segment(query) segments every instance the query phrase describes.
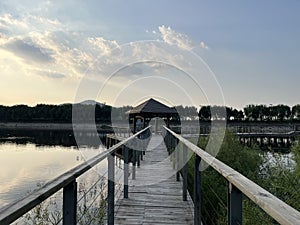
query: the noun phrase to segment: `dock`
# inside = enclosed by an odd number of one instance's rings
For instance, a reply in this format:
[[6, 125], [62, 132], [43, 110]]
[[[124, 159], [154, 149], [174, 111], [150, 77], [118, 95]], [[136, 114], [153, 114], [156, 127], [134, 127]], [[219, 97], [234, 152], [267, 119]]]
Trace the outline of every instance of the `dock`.
[[129, 182], [129, 194], [128, 198], [121, 198], [117, 201], [116, 205], [115, 224], [141, 224], [145, 225], [156, 224], [180, 224], [184, 225], [193, 224], [193, 204], [189, 195], [187, 201], [182, 200], [182, 181], [176, 181], [176, 172], [173, 168], [172, 163], [168, 154], [162, 135], [153, 134], [148, 145], [144, 159], [141, 163], [140, 167], [136, 169], [136, 179]]

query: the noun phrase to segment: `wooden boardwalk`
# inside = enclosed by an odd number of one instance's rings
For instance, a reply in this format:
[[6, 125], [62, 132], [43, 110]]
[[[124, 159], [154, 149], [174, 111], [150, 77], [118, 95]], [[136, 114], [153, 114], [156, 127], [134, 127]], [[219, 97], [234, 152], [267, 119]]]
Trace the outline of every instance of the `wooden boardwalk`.
[[182, 182], [177, 182], [175, 178], [176, 171], [172, 169], [172, 164], [168, 155], [162, 136], [153, 134], [150, 141], [143, 161], [141, 161], [141, 166], [136, 171], [136, 180], [130, 180], [129, 185], [129, 199], [123, 199], [123, 194], [117, 202], [116, 207], [115, 224], [150, 224], [183, 224], [181, 225], [193, 224], [193, 206], [191, 198], [188, 195], [188, 201], [182, 201]]

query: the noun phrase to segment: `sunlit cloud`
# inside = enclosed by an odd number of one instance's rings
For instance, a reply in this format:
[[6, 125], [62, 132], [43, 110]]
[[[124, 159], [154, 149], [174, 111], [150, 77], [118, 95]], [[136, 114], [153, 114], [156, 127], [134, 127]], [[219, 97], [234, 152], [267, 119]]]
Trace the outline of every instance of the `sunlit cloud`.
[[[31, 15], [26, 15], [22, 17], [17, 17], [10, 14], [5, 14], [0, 17], [0, 32], [5, 31], [1, 35], [0, 44], [0, 48], [9, 52], [20, 59], [17, 63], [21, 63], [24, 70], [36, 75], [51, 78], [62, 79], [68, 77], [80, 78], [87, 75], [86, 71], [91, 75], [95, 77], [107, 76], [110, 73], [105, 69], [109, 66], [116, 69], [126, 63], [126, 56], [118, 55], [117, 49], [121, 48], [121, 44], [114, 40], [110, 40], [100, 36], [90, 37], [80, 33], [69, 31], [61, 22], [56, 19], [45, 18], [41, 16]], [[175, 31], [169, 27], [159, 26], [158, 31], [152, 30], [150, 34], [161, 35], [162, 41], [170, 45], [175, 45], [181, 49], [190, 50], [197, 46], [191, 41], [187, 35]], [[167, 53], [150, 44], [145, 45], [141, 48], [135, 46], [132, 51], [132, 54], [139, 55], [144, 59], [146, 55], [150, 60], [155, 60], [155, 56]], [[200, 42], [199, 46], [206, 49], [208, 48], [204, 42]], [[180, 60], [180, 56], [169, 55], [174, 60]], [[101, 60], [96, 59], [101, 58]]]
[[32, 72], [41, 76], [42, 77], [56, 79], [65, 78], [66, 76], [66, 75], [56, 71], [49, 70], [35, 69], [37, 70], [32, 70], [28, 72]]
[[[181, 54], [184, 52], [176, 51], [178, 48], [184, 51], [193, 49], [196, 45], [187, 35], [178, 32], [168, 27], [160, 26], [158, 30], [147, 30], [149, 34], [160, 39], [160, 42], [143, 42], [123, 44], [116, 40], [105, 38], [104, 36], [92, 34], [88, 35], [83, 32], [71, 30], [68, 24], [63, 24], [59, 20], [46, 18], [34, 15], [15, 16], [11, 14], [6, 14], [0, 17], [0, 64], [5, 64], [4, 61], [9, 63], [10, 68], [19, 68], [18, 72], [10, 70], [10, 74], [14, 74], [18, 73], [19, 79], [23, 74], [25, 80], [34, 76], [35, 83], [42, 82], [50, 82], [49, 87], [56, 82], [60, 80], [64, 83], [78, 83], [82, 78], [86, 78], [95, 84], [95, 88], [99, 88], [105, 81], [109, 77], [116, 73], [120, 73], [109, 84], [108, 89], [111, 97], [111, 90], [128, 85], [135, 79], [157, 74], [162, 70], [167, 74], [167, 69], [153, 66], [129, 66], [133, 63], [141, 61], [155, 61], [161, 59], [182, 69], [189, 65], [188, 59]], [[198, 46], [205, 48], [207, 47], [203, 41]], [[170, 45], [170, 49], [163, 48]]]
[[112, 50], [119, 47], [119, 44], [114, 39], [113, 41], [104, 39], [103, 37], [91, 37], [89, 38], [88, 39], [88, 43], [92, 45], [94, 48], [95, 46], [98, 52], [99, 50], [100, 54], [106, 55], [110, 54]]
[[25, 21], [18, 19], [14, 18], [11, 14], [7, 13], [1, 16], [0, 17], [0, 26], [2, 30], [3, 33], [4, 29], [7, 33], [11, 30], [15, 28], [18, 28], [18, 30], [28, 29], [28, 25]]
[[208, 49], [209, 48], [203, 41], [198, 44], [199, 43], [195, 43], [185, 34], [177, 32], [170, 27], [167, 27], [163, 25], [158, 27], [161, 37], [163, 40], [165, 42], [171, 45], [175, 45], [182, 49], [191, 50], [196, 47], [200, 47], [204, 49]]

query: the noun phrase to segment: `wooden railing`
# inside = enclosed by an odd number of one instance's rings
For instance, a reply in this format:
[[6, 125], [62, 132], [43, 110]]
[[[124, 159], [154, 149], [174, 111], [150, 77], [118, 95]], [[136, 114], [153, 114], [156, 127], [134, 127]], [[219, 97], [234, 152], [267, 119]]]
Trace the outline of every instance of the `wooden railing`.
[[[134, 153], [138, 152], [147, 146], [142, 146], [146, 142], [136, 141], [139, 136], [149, 135], [150, 126], [126, 139], [119, 141], [110, 141], [108, 144], [108, 149], [94, 157], [68, 171], [49, 182], [36, 191], [21, 199], [6, 206], [0, 210], [0, 224], [4, 225], [12, 223], [48, 198], [62, 189], [63, 189], [63, 206], [62, 219], [64, 225], [75, 225], [77, 221], [76, 217], [77, 213], [76, 211], [77, 205], [77, 184], [76, 179], [80, 176], [105, 159], [108, 159], [108, 180], [107, 203], [107, 223], [110, 225], [114, 224], [114, 214], [115, 174], [114, 170], [115, 164], [115, 152], [121, 148], [124, 150], [124, 197], [128, 197], [128, 152], [130, 147]], [[134, 154], [135, 156], [139, 156], [141, 154]], [[132, 160], [135, 162], [136, 158]]]
[[[186, 200], [187, 190], [187, 149], [191, 150], [195, 154], [194, 185], [194, 225], [201, 225], [201, 179], [200, 162], [202, 160], [209, 165], [225, 178], [228, 182], [228, 201], [227, 205], [228, 209], [228, 224], [242, 224], [242, 196], [245, 195], [274, 219], [281, 224], [288, 225], [295, 225], [300, 224], [300, 212], [296, 210], [267, 191], [241, 174], [203, 150], [168, 128], [164, 126], [165, 130], [165, 141], [168, 148], [173, 148], [177, 145], [182, 145], [182, 161], [184, 165], [182, 169], [183, 185], [183, 199]], [[180, 156], [179, 151], [176, 151], [176, 159], [177, 169]], [[177, 180], [179, 175], [177, 174]]]

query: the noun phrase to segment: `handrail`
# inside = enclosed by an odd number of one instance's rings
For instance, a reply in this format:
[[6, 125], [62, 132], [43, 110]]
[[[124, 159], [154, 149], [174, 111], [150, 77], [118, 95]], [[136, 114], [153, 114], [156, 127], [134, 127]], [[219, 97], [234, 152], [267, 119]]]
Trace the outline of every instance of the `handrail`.
[[113, 153], [123, 145], [137, 137], [144, 132], [148, 130], [151, 127], [149, 126], [144, 129], [126, 139], [121, 141], [98, 155], [88, 160], [48, 182], [44, 186], [30, 194], [0, 209], [0, 224], [8, 224], [13, 222], [29, 211], [36, 206], [61, 189], [67, 186], [77, 178], [81, 175], [106, 158], [112, 153]]
[[213, 168], [225, 178], [229, 181], [229, 183], [238, 189], [256, 204], [261, 208], [269, 215], [278, 222], [286, 225], [288, 224], [293, 225], [300, 224], [300, 212], [290, 206], [255, 183], [241, 174], [219, 160], [212, 156], [208, 153], [197, 146], [193, 144], [181, 136], [164, 126], [165, 129], [188, 148], [201, 158], [204, 161]]

